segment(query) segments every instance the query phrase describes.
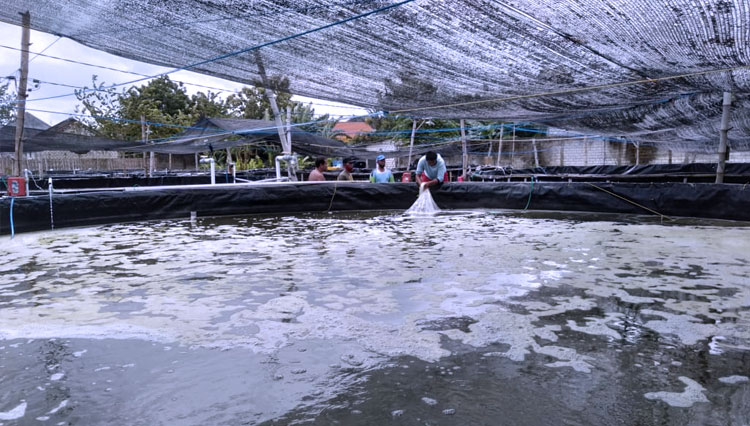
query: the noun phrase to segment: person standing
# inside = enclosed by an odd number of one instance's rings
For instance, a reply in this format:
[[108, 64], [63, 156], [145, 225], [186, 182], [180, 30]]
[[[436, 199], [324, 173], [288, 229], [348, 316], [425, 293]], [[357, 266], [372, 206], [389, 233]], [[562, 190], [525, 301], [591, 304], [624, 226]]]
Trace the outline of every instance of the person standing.
[[377, 166], [372, 171], [370, 175], [370, 183], [382, 183], [395, 182], [395, 180], [392, 171], [386, 167], [385, 156], [381, 154], [376, 157]]
[[421, 187], [423, 182], [425, 185], [425, 189], [434, 186], [438, 189], [447, 179], [447, 169], [443, 158], [438, 154], [432, 151], [429, 151], [419, 159], [415, 173], [417, 185]]
[[353, 177], [351, 173], [352, 173], [354, 166], [354, 158], [348, 158], [343, 160], [343, 169], [341, 173], [337, 176], [337, 181], [354, 181]]
[[308, 181], [324, 181], [326, 180], [323, 172], [327, 170], [327, 163], [326, 159], [322, 158], [318, 158], [315, 162], [315, 168], [311, 172], [308, 177]]

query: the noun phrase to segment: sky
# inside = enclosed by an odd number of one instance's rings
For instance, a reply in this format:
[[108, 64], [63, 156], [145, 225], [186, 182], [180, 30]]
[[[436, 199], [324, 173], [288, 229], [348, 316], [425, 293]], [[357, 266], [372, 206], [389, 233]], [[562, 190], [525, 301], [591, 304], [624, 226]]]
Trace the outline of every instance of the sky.
[[[156, 75], [172, 69], [122, 58], [84, 46], [72, 40], [32, 30], [30, 37], [29, 87], [33, 89], [27, 101], [27, 110], [47, 123], [53, 125], [70, 117], [79, 103], [73, 93], [75, 89], [86, 86], [91, 87], [92, 75], [98, 75], [98, 82], [115, 84], [138, 79], [136, 75], [69, 62], [42, 56], [35, 57], [34, 53], [42, 52], [46, 55], [146, 75]], [[4, 84], [8, 81], [4, 77], [12, 76], [19, 77], [20, 57], [20, 49], [21, 37], [21, 27], [0, 22], [0, 84]], [[171, 80], [184, 82], [188, 94], [211, 91], [216, 92], [223, 90], [222, 97], [228, 96], [242, 88], [243, 84], [233, 82], [188, 71], [178, 71], [169, 75]], [[307, 103], [312, 102], [317, 115], [328, 113], [337, 116], [351, 116], [368, 114], [364, 109], [334, 102], [314, 99], [295, 95], [294, 100]], [[12, 80], [8, 90], [15, 93], [16, 88]], [[34, 89], [33, 79], [40, 81], [38, 87]], [[52, 99], [36, 100], [61, 95], [68, 95]], [[137, 83], [142, 86], [146, 81]], [[196, 84], [212, 88], [195, 86]]]

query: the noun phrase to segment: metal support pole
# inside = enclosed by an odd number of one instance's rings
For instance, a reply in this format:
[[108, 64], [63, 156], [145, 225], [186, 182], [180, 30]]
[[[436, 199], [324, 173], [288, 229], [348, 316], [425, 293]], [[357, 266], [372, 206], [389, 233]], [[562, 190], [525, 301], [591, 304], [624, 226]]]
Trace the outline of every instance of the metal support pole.
[[15, 139], [15, 160], [13, 166], [13, 176], [20, 176], [23, 170], [23, 132], [25, 121], [25, 104], [27, 96], [27, 85], [29, 57], [30, 33], [30, 12], [21, 13], [22, 19], [22, 30], [20, 76], [17, 94], [17, 109]]
[[460, 119], [460, 126], [462, 146], [462, 175], [465, 180], [468, 174], [468, 160], [467, 145], [466, 136], [465, 132], [464, 119]]
[[730, 130], [729, 123], [731, 110], [732, 94], [731, 92], [724, 92], [723, 95], [722, 114], [722, 118], [720, 132], [720, 142], [718, 154], [718, 163], [716, 179], [715, 183], [723, 183], [725, 170], [725, 162], [727, 158], [728, 132]]

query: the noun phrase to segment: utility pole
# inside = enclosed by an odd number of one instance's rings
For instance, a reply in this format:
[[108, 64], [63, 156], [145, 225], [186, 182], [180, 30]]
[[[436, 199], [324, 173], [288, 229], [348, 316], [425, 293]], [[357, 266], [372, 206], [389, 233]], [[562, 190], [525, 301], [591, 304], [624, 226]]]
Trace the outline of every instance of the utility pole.
[[715, 183], [723, 183], [725, 170], [725, 162], [727, 158], [728, 132], [730, 129], [729, 124], [731, 109], [732, 93], [727, 91], [723, 93], [722, 118], [720, 132], [720, 143], [719, 147], [717, 173]]
[[17, 94], [17, 110], [15, 140], [15, 161], [13, 167], [13, 176], [21, 176], [23, 172], [23, 132], [25, 121], [25, 104], [27, 96], [27, 85], [29, 57], [30, 33], [30, 13], [28, 12], [21, 13], [22, 19], [21, 63], [20, 76]]

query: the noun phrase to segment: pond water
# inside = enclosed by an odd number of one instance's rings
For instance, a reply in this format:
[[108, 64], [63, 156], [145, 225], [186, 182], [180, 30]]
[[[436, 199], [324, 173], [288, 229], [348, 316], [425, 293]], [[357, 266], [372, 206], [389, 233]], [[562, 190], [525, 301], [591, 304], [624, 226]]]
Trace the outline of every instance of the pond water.
[[300, 424], [519, 425], [750, 424], [750, 228], [738, 223], [694, 221], [664, 224], [648, 217], [474, 211], [410, 217], [398, 212], [373, 212], [208, 218], [113, 225], [2, 237], [0, 250], [0, 424], [173, 425]]

